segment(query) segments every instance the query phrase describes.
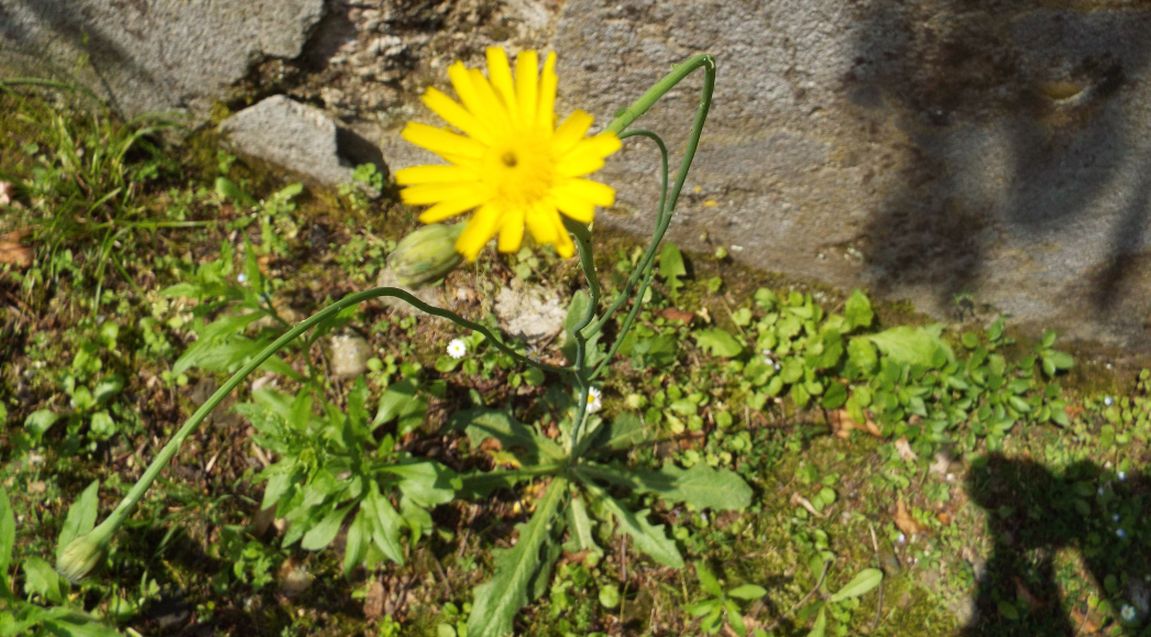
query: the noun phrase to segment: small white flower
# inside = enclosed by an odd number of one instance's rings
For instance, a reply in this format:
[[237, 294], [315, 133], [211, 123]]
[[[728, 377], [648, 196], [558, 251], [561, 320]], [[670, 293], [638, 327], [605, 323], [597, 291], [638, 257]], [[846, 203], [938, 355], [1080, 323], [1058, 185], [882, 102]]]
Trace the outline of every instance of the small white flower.
[[1127, 475], [1125, 471], [1120, 471], [1117, 473], [1117, 477], [1119, 481], [1125, 481], [1127, 477]]
[[1112, 518], [1113, 522], [1118, 523], [1120, 520], [1120, 515], [1117, 513], [1113, 513]]
[[906, 541], [906, 535], [902, 532], [898, 534], [897, 541], [900, 544], [904, 544]]
[[239, 283], [242, 284], [246, 283], [247, 279], [246, 274], [244, 273], [239, 273], [236, 278]]
[[1123, 539], [1127, 537], [1127, 533], [1125, 529], [1121, 528], [1117, 528], [1115, 532], [1118, 538]]
[[1136, 608], [1129, 604], [1123, 604], [1120, 615], [1123, 621], [1127, 623], [1131, 623], [1135, 621], [1137, 614]]
[[1114, 399], [1110, 396], [1105, 396], [1103, 401], [1105, 405], [1105, 406], [1109, 407], [1113, 405], [1114, 403]]
[[446, 349], [448, 355], [457, 360], [465, 356], [467, 352], [467, 347], [465, 342], [459, 338], [454, 338], [449, 343]]
[[588, 396], [587, 409], [589, 413], [597, 413], [602, 407], [602, 397], [601, 392], [598, 388], [592, 387], [588, 391]]

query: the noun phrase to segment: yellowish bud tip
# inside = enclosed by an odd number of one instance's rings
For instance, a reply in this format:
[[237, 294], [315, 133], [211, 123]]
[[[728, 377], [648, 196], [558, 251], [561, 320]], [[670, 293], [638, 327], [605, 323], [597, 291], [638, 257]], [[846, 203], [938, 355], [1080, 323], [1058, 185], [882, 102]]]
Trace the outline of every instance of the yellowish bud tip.
[[106, 543], [94, 538], [93, 532], [73, 539], [62, 551], [57, 561], [56, 569], [63, 577], [76, 584], [87, 576], [103, 558], [106, 547]]
[[440, 279], [456, 268], [462, 261], [462, 256], [455, 248], [456, 241], [462, 232], [465, 224], [432, 224], [416, 230], [400, 241], [396, 248], [388, 257], [388, 266], [395, 276], [396, 281], [406, 287], [417, 288]]

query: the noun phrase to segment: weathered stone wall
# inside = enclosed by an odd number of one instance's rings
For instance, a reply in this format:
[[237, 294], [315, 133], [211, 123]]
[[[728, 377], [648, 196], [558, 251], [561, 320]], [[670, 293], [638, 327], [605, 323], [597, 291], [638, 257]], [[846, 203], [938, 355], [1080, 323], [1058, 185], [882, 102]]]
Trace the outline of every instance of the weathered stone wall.
[[[1151, 352], [1146, 324], [1151, 307], [1151, 239], [1146, 229], [1151, 192], [1151, 6], [1136, 0], [772, 0], [461, 0], [453, 2], [308, 0], [214, 3], [200, 1], [0, 0], [0, 52], [25, 51], [60, 68], [74, 68], [79, 51], [89, 51], [89, 71], [127, 112], [182, 107], [202, 116], [215, 98], [239, 108], [278, 92], [313, 105], [380, 146], [391, 168], [424, 160], [398, 140], [398, 128], [408, 117], [426, 117], [416, 98], [426, 83], [444, 84], [444, 68], [456, 58], [479, 65], [484, 46], [552, 48], [560, 54], [561, 108], [584, 107], [604, 120], [691, 52], [711, 52], [720, 62], [714, 109], [673, 234], [694, 247], [726, 246], [737, 259], [764, 268], [843, 287], [862, 285], [943, 316], [953, 313], [957, 294], [1021, 320], [1142, 353]], [[612, 162], [604, 178], [620, 187], [621, 209], [602, 215], [600, 225], [647, 232], [656, 185], [653, 154], [639, 142]], [[679, 145], [687, 129], [699, 79], [695, 78], [642, 121]]]

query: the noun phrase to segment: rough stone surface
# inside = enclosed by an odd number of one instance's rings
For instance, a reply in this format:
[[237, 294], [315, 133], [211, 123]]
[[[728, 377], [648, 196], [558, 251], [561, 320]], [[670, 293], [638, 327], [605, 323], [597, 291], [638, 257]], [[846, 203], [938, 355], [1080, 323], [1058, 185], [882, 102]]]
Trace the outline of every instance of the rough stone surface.
[[507, 332], [535, 342], [554, 338], [561, 332], [566, 315], [566, 309], [555, 291], [528, 287], [521, 285], [501, 288], [497, 295], [494, 309], [502, 328]]
[[323, 15], [324, 0], [248, 0], [240, 3], [203, 0], [0, 0], [0, 68], [39, 75], [51, 74], [74, 78], [95, 88], [126, 114], [187, 109], [202, 117], [213, 101], [229, 95], [234, 84], [246, 76], [254, 64], [268, 58], [293, 58], [299, 56], [309, 36]]
[[[138, 103], [159, 103], [149, 93], [181, 95], [177, 103], [193, 106], [228, 92], [241, 75], [254, 95], [281, 93], [323, 109], [381, 147], [391, 169], [428, 160], [398, 137], [406, 120], [434, 121], [417, 100], [425, 85], [446, 86], [445, 67], [456, 59], [478, 67], [486, 45], [554, 49], [560, 54], [561, 112], [583, 107], [603, 122], [678, 62], [694, 52], [710, 52], [720, 61], [714, 109], [672, 232], [677, 242], [709, 250], [720, 244], [749, 265], [846, 288], [862, 286], [946, 318], [956, 314], [956, 296], [973, 300], [974, 307], [1137, 353], [1151, 353], [1151, 235], [1146, 231], [1151, 192], [1151, 7], [1140, 0], [932, 0], [916, 2], [816, 0], [660, 2], [656, 0], [374, 0], [274, 1], [231, 4], [0, 0], [0, 32], [6, 44], [31, 42], [54, 58], [81, 49], [79, 33], [90, 33], [93, 66], [110, 87], [138, 87]], [[619, 189], [620, 207], [601, 215], [598, 227], [648, 232], [656, 194], [655, 157], [649, 144], [635, 140], [601, 176]], [[700, 81], [694, 76], [641, 120], [681, 149]], [[214, 71], [173, 79], [203, 61]]]
[[330, 338], [331, 370], [332, 375], [337, 378], [352, 378], [363, 374], [367, 368], [367, 362], [373, 353], [367, 339], [353, 334], [339, 334]]
[[229, 145], [240, 152], [278, 165], [327, 185], [337, 185], [351, 182], [352, 168], [341, 158], [338, 141], [338, 127], [322, 110], [296, 102], [282, 94], [268, 98], [235, 114], [222, 122], [219, 129]]

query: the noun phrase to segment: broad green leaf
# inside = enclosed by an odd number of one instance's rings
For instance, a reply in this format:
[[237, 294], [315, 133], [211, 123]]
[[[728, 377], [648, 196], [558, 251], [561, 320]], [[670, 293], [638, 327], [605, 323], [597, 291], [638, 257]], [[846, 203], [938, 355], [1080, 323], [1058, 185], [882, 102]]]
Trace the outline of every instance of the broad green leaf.
[[372, 424], [373, 429], [381, 425], [396, 420], [396, 429], [401, 435], [409, 432], [422, 425], [427, 409], [427, 402], [418, 396], [418, 391], [414, 383], [409, 380], [404, 380], [389, 386], [380, 398], [378, 409]]
[[8, 580], [8, 570], [11, 564], [12, 554], [14, 548], [15, 534], [15, 516], [6, 493], [0, 486], [0, 598], [10, 591]]
[[712, 355], [725, 358], [736, 357], [743, 349], [743, 345], [730, 333], [720, 328], [699, 329], [694, 333], [694, 337], [699, 347]]
[[528, 603], [528, 590], [540, 566], [540, 553], [551, 539], [552, 527], [568, 487], [568, 482], [560, 477], [552, 481], [544, 495], [538, 503], [535, 513], [527, 523], [519, 526], [519, 535], [514, 548], [497, 552], [494, 577], [474, 589], [474, 601], [467, 625], [468, 637], [504, 637], [512, 633], [514, 619], [519, 610]]
[[399, 490], [414, 503], [422, 507], [431, 507], [451, 501], [455, 497], [459, 484], [459, 479], [451, 470], [435, 462], [424, 461], [384, 466], [381, 471], [400, 477]]
[[808, 633], [807, 637], [824, 637], [826, 630], [827, 621], [826, 618], [826, 609], [825, 608], [821, 608], [813, 625], [812, 630]]
[[639, 415], [631, 412], [624, 412], [615, 418], [608, 428], [608, 438], [606, 445], [609, 449], [617, 451], [628, 450], [647, 441], [650, 434], [650, 430]]
[[473, 446], [477, 446], [488, 438], [494, 438], [499, 441], [504, 449], [513, 452], [525, 466], [540, 464], [548, 460], [559, 461], [565, 457], [564, 451], [553, 441], [539, 434], [529, 427], [517, 421], [505, 411], [481, 409], [476, 409], [457, 413], [452, 419], [452, 427], [464, 430]]
[[928, 326], [898, 326], [879, 333], [856, 337], [866, 339], [875, 345], [883, 355], [898, 363], [926, 367], [934, 367], [943, 362], [953, 360], [954, 356], [950, 348], [941, 338], [943, 326], [939, 324]]
[[662, 525], [653, 526], [647, 521], [648, 509], [633, 513], [613, 498], [605, 493], [600, 496], [604, 506], [615, 518], [619, 524], [618, 529], [629, 535], [632, 539], [635, 547], [653, 559], [658, 563], [675, 568], [682, 568], [684, 564], [675, 542], [668, 537]]
[[33, 412], [26, 417], [24, 424], [25, 428], [35, 436], [42, 436], [61, 416], [49, 409], [41, 409]]
[[332, 510], [326, 515], [313, 527], [305, 533], [301, 542], [301, 548], [308, 550], [319, 550], [325, 548], [334, 540], [340, 529], [343, 521], [352, 506], [348, 505]]
[[44, 625], [49, 634], [70, 637], [120, 637], [121, 633], [114, 629], [101, 623], [96, 619], [86, 614], [75, 611], [65, 607], [50, 609], [47, 617], [44, 621]]
[[23, 561], [22, 566], [24, 574], [24, 590], [27, 595], [38, 595], [53, 604], [62, 604], [66, 598], [64, 580], [60, 577], [49, 563], [39, 557], [30, 557]]
[[745, 584], [727, 592], [728, 596], [747, 601], [757, 600], [767, 595], [767, 590], [760, 586], [752, 584]]
[[879, 585], [883, 578], [883, 573], [879, 569], [873, 568], [868, 568], [861, 571], [847, 584], [828, 598], [829, 602], [834, 603], [848, 599], [862, 596]]
[[81, 493], [69, 508], [56, 545], [56, 559], [59, 560], [62, 552], [74, 539], [87, 533], [93, 529], [98, 515], [98, 496], [99, 480], [95, 480]]
[[867, 296], [861, 290], [855, 289], [847, 300], [845, 306], [845, 316], [851, 328], [870, 327], [874, 317], [872, 306]]
[[684, 284], [680, 279], [688, 274], [686, 268], [682, 253], [675, 244], [669, 242], [664, 244], [658, 257], [659, 265], [659, 274], [665, 280], [674, 295]]
[[583, 318], [590, 304], [590, 298], [585, 290], [581, 289], [574, 292], [564, 323], [564, 341], [560, 349], [569, 363], [574, 363], [576, 356], [576, 337], [574, 331], [575, 327]]

